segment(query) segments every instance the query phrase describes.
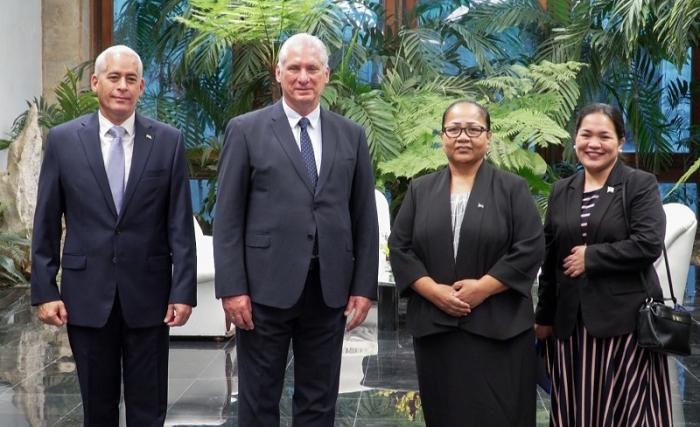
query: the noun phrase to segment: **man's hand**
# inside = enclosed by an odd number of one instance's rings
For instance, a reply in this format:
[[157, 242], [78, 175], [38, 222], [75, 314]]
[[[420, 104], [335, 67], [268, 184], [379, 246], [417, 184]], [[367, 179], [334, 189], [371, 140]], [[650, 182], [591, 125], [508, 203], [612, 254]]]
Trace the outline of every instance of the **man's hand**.
[[63, 301], [57, 300], [38, 305], [37, 310], [37, 317], [43, 322], [50, 325], [58, 326], [62, 326], [66, 324], [68, 320], [68, 314]]
[[252, 315], [252, 305], [249, 295], [237, 295], [239, 296], [222, 297], [222, 306], [225, 312], [227, 318], [231, 320], [236, 327], [241, 329], [248, 330], [254, 329], [254, 325]]
[[168, 304], [166, 315], [164, 319], [164, 323], [171, 327], [182, 326], [186, 323], [190, 316], [192, 311], [192, 306], [185, 304]]
[[372, 300], [362, 296], [350, 296], [348, 303], [345, 310], [344, 315], [348, 318], [352, 313], [352, 316], [346, 325], [346, 331], [351, 331], [362, 323], [365, 319], [372, 304]]

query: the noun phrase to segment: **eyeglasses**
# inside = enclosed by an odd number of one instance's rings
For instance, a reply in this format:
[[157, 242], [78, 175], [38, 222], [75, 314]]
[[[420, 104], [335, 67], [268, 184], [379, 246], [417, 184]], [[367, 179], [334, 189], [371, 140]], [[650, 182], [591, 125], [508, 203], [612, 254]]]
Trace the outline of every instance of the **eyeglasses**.
[[481, 136], [483, 132], [488, 131], [485, 127], [479, 126], [459, 127], [453, 126], [443, 128], [443, 132], [447, 137], [452, 138], [458, 138], [463, 131], [468, 137], [475, 138]]

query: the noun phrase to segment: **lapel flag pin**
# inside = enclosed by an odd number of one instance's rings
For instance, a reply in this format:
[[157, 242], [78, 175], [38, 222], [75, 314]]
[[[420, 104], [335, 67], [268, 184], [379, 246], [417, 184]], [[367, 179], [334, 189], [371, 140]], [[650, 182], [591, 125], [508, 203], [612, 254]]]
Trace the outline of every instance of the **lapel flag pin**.
[[484, 205], [482, 203], [478, 203], [477, 206], [479, 208], [484, 208]]
[[610, 186], [608, 186], [607, 189], [607, 193], [614, 193], [614, 187]]
[[153, 139], [151, 135], [149, 134], [144, 135], [146, 136], [146, 139], [151, 140]]

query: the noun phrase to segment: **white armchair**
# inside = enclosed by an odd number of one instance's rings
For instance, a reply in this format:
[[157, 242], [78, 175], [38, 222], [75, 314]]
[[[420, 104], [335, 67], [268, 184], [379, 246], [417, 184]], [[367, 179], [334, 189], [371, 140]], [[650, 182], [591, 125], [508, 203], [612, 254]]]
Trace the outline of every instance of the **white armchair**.
[[[683, 304], [688, 274], [697, 225], [697, 220], [694, 212], [686, 206], [678, 203], [671, 203], [663, 205], [666, 216], [666, 226], [665, 243], [673, 286], [674, 293], [679, 304]], [[672, 393], [672, 408], [674, 424], [685, 425], [684, 418], [683, 404], [680, 399], [682, 386], [679, 382], [679, 365], [669, 358], [668, 367]], [[663, 255], [653, 264], [659, 278], [664, 297], [670, 297], [669, 285]], [[668, 305], [672, 304], [671, 300], [666, 302]]]
[[390, 268], [387, 261], [387, 243], [391, 230], [389, 205], [387, 200], [383, 193], [375, 189], [375, 197], [378, 219], [379, 241], [379, 248], [378, 281], [383, 283], [390, 282]]
[[[688, 274], [697, 225], [697, 220], [694, 212], [687, 206], [677, 203], [664, 204], [664, 209], [666, 216], [666, 226], [665, 243], [673, 286], [673, 290], [679, 304], [683, 303]], [[654, 264], [655, 269], [659, 278], [664, 297], [669, 299], [670, 293], [665, 264], [664, 264], [663, 254]]]
[[234, 332], [233, 326], [227, 323], [220, 301], [215, 298], [214, 281], [214, 265], [212, 236], [205, 236], [195, 217], [194, 223], [197, 252], [197, 306], [193, 308], [192, 315], [186, 324], [181, 327], [170, 328], [170, 336], [231, 336]]

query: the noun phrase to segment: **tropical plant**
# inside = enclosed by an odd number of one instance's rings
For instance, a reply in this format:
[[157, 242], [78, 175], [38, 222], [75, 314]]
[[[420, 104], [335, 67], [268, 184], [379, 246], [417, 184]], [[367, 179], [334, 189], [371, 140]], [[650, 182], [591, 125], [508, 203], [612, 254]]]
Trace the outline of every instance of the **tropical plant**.
[[27, 284], [26, 276], [28, 273], [30, 241], [26, 238], [15, 234], [5, 233], [0, 233], [0, 286], [7, 285]]
[[[546, 193], [548, 189], [542, 179], [547, 169], [546, 163], [534, 149], [560, 144], [569, 139], [569, 133], [564, 129], [579, 96], [576, 77], [582, 65], [577, 63], [555, 64], [545, 62], [527, 67], [514, 65], [502, 75], [474, 81], [475, 86], [481, 88], [481, 101], [489, 109], [492, 119], [493, 137], [489, 154], [490, 161], [501, 168], [519, 173], [527, 178], [533, 191]], [[429, 110], [423, 106], [404, 112], [409, 121], [421, 117], [426, 126], [418, 126], [418, 133], [407, 143], [403, 152], [396, 158], [380, 163], [379, 168], [381, 172], [395, 178], [407, 178], [434, 170], [446, 164], [446, 159], [442, 151], [438, 133], [441, 111], [456, 98], [444, 96], [433, 100]]]
[[696, 0], [679, 1], [671, 0], [597, 0], [585, 1], [563, 0], [513, 0], [483, 5], [475, 12], [491, 19], [491, 27], [503, 30], [516, 27], [534, 37], [538, 41], [532, 55], [537, 61], [545, 59], [554, 62], [579, 61], [588, 65], [580, 74], [578, 80], [582, 90], [581, 104], [600, 101], [619, 105], [627, 119], [630, 140], [634, 143], [637, 163], [655, 171], [668, 166], [675, 142], [673, 137], [678, 129], [687, 128], [687, 120], [676, 114], [670, 114], [664, 105], [679, 97], [688, 102], [690, 92], [686, 81], [681, 76], [664, 87], [661, 75], [663, 60], [672, 61], [679, 68], [688, 62], [689, 47], [697, 46], [700, 21], [700, 3]]
[[[35, 98], [31, 101], [27, 101], [28, 107], [36, 103], [38, 114], [38, 123], [42, 129], [47, 129], [94, 111], [98, 108], [98, 102], [95, 93], [83, 87], [83, 76], [86, 69], [92, 65], [87, 62], [72, 69], [68, 69], [63, 79], [58, 85], [54, 91], [56, 98], [56, 103], [49, 103], [43, 97]], [[28, 115], [29, 108], [14, 120], [8, 139], [0, 140], [0, 149], [8, 146], [24, 129]]]

